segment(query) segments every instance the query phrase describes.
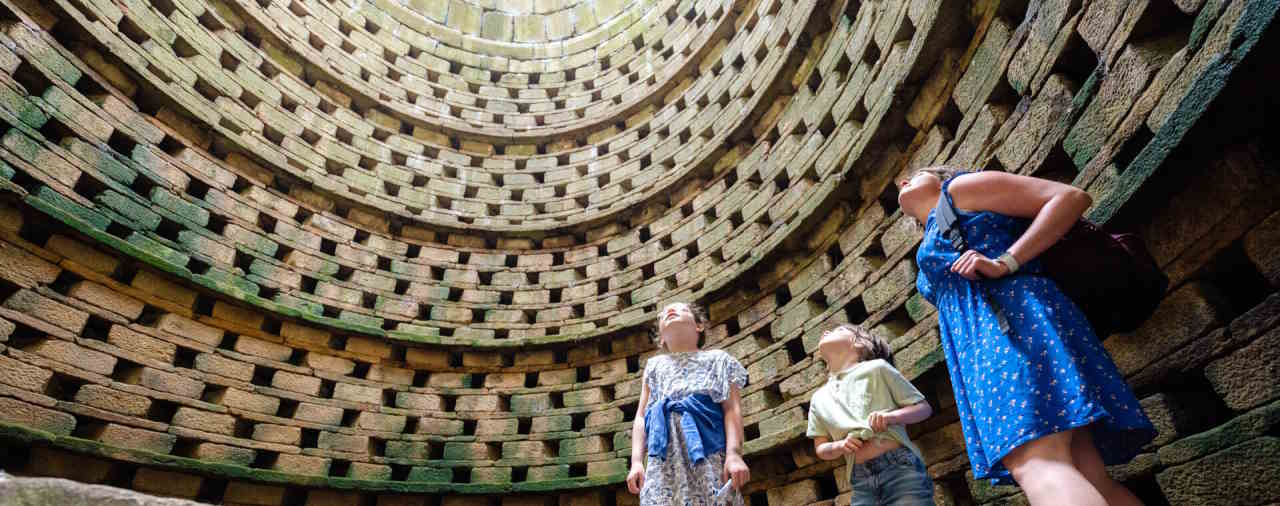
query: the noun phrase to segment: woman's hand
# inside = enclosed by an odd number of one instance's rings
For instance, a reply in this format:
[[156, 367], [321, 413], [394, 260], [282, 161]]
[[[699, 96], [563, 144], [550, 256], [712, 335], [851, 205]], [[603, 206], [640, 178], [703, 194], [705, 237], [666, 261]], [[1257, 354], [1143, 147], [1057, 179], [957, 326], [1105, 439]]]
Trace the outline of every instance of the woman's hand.
[[722, 478], [725, 482], [732, 477], [734, 489], [739, 489], [749, 481], [750, 472], [747, 466], [740, 455], [734, 453], [726, 454], [723, 477]]
[[881, 410], [870, 413], [869, 418], [869, 423], [873, 431], [878, 432], [882, 432], [886, 431], [889, 425], [893, 425], [899, 423], [891, 411], [887, 410]]
[[633, 494], [639, 494], [643, 486], [645, 470], [643, 465], [639, 463], [633, 463], [626, 480], [629, 491]]
[[952, 265], [950, 270], [969, 280], [977, 280], [981, 278], [996, 279], [1008, 274], [1008, 267], [1002, 263], [988, 258], [975, 250], [966, 250]]

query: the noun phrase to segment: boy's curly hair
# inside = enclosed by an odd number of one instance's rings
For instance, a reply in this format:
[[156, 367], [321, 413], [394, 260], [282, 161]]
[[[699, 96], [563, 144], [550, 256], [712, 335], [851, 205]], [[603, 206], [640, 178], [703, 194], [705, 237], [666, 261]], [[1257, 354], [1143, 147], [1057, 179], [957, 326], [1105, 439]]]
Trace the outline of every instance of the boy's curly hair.
[[850, 332], [853, 337], [854, 345], [862, 350], [862, 360], [882, 359], [890, 365], [895, 367], [892, 349], [886, 340], [881, 337], [875, 335], [860, 325], [846, 324], [839, 324], [827, 332], [842, 330]]
[[[700, 348], [705, 344], [705, 327], [709, 321], [705, 309], [700, 305], [696, 303], [676, 301], [665, 304], [661, 307], [664, 308], [672, 304], [683, 303], [688, 306], [695, 319], [695, 323], [704, 328], [704, 332], [699, 332], [699, 337], [697, 346]], [[665, 345], [662, 343], [661, 338], [660, 326], [661, 322], [661, 310], [659, 310], [659, 315], [650, 329], [650, 336], [652, 340], [662, 351], [666, 351]]]

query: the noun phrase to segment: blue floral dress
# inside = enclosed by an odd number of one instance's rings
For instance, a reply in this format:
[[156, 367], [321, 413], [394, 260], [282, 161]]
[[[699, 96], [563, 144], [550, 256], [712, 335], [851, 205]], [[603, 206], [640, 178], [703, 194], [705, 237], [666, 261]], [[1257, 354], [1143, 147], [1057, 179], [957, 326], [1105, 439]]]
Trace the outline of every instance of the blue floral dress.
[[[969, 281], [949, 269], [960, 254], [941, 235], [931, 211], [916, 258], [920, 268], [917, 279], [918, 292], [938, 308], [941, 341], [951, 379], [970, 463], [976, 478], [989, 479], [995, 484], [1013, 484], [1012, 477], [1001, 461], [1012, 449], [1040, 437], [1097, 422], [1092, 426], [1094, 441], [1106, 465], [1126, 462], [1155, 437], [1154, 428], [1080, 309], [1042, 274], [1038, 260], [1027, 262], [1016, 275], [993, 280]], [[1001, 255], [1027, 228], [1031, 221], [986, 211], [975, 213], [958, 212], [957, 226], [962, 230], [968, 246], [993, 259]], [[1001, 326], [1000, 313], [1007, 323]]]

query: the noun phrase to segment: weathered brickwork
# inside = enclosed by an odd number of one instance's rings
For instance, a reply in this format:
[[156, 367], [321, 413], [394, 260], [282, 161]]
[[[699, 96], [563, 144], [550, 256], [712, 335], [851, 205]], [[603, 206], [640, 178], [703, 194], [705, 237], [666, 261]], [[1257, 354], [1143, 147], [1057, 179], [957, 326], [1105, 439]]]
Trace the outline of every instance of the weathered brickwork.
[[1081, 186], [1094, 197], [1091, 219], [1141, 233], [1173, 285], [1154, 317], [1134, 333], [1102, 337], [1160, 431], [1156, 441], [1131, 463], [1109, 470], [1151, 504], [1270, 504], [1280, 501], [1280, 487], [1264, 479], [1226, 490], [1220, 484], [1271, 472], [1277, 457], [1280, 308], [1280, 155], [1265, 128], [1277, 111], [1275, 0], [973, 0], [946, 2], [922, 0], [506, 0], [113, 2], [0, 0], [0, 346], [0, 451], [6, 471], [126, 486], [151, 494], [234, 504], [637, 504], [624, 485], [643, 364], [657, 352], [647, 334], [657, 309], [671, 300], [701, 301], [711, 313], [706, 345], [730, 351], [751, 373], [742, 400], [752, 481], [743, 488], [752, 505], [821, 505], [847, 503], [851, 489], [843, 462], [820, 462], [803, 434], [809, 397], [826, 376], [812, 354], [824, 328], [856, 322], [889, 339], [900, 367], [929, 398], [936, 415], [910, 429], [927, 457], [938, 504], [1023, 504], [1019, 490], [976, 482], [969, 471], [933, 310], [914, 288], [920, 227], [896, 207], [892, 182], [922, 166], [945, 163], [1045, 177]]

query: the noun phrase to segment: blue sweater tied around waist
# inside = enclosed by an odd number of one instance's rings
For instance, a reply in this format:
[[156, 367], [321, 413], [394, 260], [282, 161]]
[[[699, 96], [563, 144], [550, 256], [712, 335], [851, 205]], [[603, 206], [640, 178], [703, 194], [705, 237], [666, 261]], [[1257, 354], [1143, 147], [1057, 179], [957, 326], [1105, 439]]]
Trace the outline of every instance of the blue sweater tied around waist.
[[655, 401], [647, 409], [645, 415], [645, 424], [647, 435], [648, 456], [665, 459], [669, 438], [667, 421], [671, 412], [681, 413], [680, 424], [686, 443], [690, 462], [696, 464], [715, 453], [724, 450], [726, 443], [723, 408], [707, 394], [694, 394], [678, 400], [668, 398]]

